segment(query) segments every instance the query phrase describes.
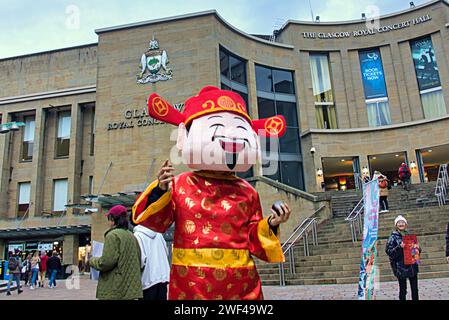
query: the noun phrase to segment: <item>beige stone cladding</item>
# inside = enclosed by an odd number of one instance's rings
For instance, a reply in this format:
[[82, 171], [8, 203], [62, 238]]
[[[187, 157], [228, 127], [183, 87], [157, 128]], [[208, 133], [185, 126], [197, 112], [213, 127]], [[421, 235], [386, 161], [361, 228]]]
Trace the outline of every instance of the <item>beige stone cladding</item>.
[[[449, 132], [447, 129], [449, 125], [449, 116], [445, 116], [429, 121], [420, 121], [394, 126], [390, 128], [347, 130], [313, 130], [303, 133], [303, 146], [304, 150], [309, 150], [312, 146], [316, 147], [317, 151], [313, 157], [308, 153], [306, 161], [307, 178], [306, 182], [308, 191], [320, 191], [320, 186], [316, 180], [316, 170], [322, 167], [321, 160], [324, 157], [343, 157], [358, 156], [360, 160], [360, 167], [368, 166], [368, 156], [379, 154], [399, 152], [406, 152], [409, 162], [413, 161], [417, 164], [416, 154], [416, 150], [445, 144], [449, 144]], [[413, 170], [412, 175], [412, 182], [417, 183], [419, 182], [418, 170]]]
[[[449, 16], [449, 6], [447, 2], [436, 0], [417, 7], [381, 17], [377, 22], [358, 20], [346, 22], [326, 22], [314, 23], [289, 20], [278, 37], [278, 41], [294, 45], [296, 49], [300, 51], [301, 67], [298, 73], [303, 76], [299, 80], [302, 86], [300, 93], [303, 108], [307, 111], [302, 111], [302, 119], [307, 114], [307, 126], [302, 126], [303, 130], [316, 128], [316, 121], [314, 117], [313, 94], [309, 62], [309, 54], [316, 52], [329, 53], [339, 128], [362, 128], [368, 126], [367, 117], [358, 51], [371, 48], [380, 48], [388, 95], [392, 122], [394, 124], [423, 119], [424, 118], [415, 71], [411, 54], [410, 40], [426, 36], [431, 36], [435, 52], [447, 108], [449, 108], [448, 63], [447, 45]], [[378, 27], [385, 31], [363, 36], [363, 35], [354, 36], [354, 32], [366, 31], [370, 26]], [[328, 37], [328, 33], [348, 33], [347, 37]], [[397, 28], [409, 20], [410, 26], [388, 31], [388, 26]], [[414, 24], [414, 19], [425, 17], [423, 22]]]
[[[53, 190], [53, 179], [68, 179], [69, 203], [79, 203], [81, 194], [88, 193], [89, 176], [93, 176], [94, 166], [93, 155], [90, 155], [90, 137], [92, 130], [93, 114], [89, 112], [93, 108], [85, 108], [86, 104], [95, 105], [97, 45], [83, 46], [0, 60], [2, 90], [0, 94], [0, 111], [4, 123], [10, 121], [23, 121], [25, 116], [34, 116], [35, 128], [32, 161], [22, 161], [22, 145], [24, 130], [9, 133], [0, 136], [0, 147], [4, 156], [0, 162], [1, 175], [0, 184], [0, 217], [11, 219], [17, 216], [18, 186], [20, 182], [31, 182], [30, 210], [28, 214], [30, 218], [42, 216], [43, 212], [52, 210]], [[63, 159], [55, 159], [57, 120], [57, 114], [63, 110], [71, 112], [72, 119], [71, 123], [70, 156]]]
[[[294, 52], [292, 47], [275, 45], [243, 35], [224, 24], [216, 14], [212, 13], [203, 16], [162, 23], [150, 23], [139, 27], [119, 29], [99, 33], [99, 41], [97, 97], [97, 125], [95, 167], [95, 186], [102, 180], [111, 161], [112, 165], [105, 181], [102, 192], [108, 193], [139, 190], [153, 178], [161, 164], [174, 150], [175, 140], [170, 140], [171, 135], [176, 138], [175, 126], [164, 124], [139, 127], [139, 121], [148, 117], [139, 117], [146, 105], [146, 100], [151, 93], [156, 92], [173, 104], [179, 104], [197, 93], [205, 85], [220, 86], [219, 45], [248, 60], [248, 85], [251, 113], [257, 116], [254, 66], [254, 62], [294, 70], [296, 66], [291, 64]], [[136, 76], [140, 71], [139, 64], [141, 55], [147, 50], [149, 42], [154, 35], [159, 42], [160, 49], [167, 51], [174, 79], [141, 85], [136, 82]], [[107, 130], [110, 123], [126, 122], [131, 128]], [[125, 119], [128, 110], [138, 110], [137, 116], [130, 119]], [[184, 165], [176, 165], [177, 173], [187, 170]]]

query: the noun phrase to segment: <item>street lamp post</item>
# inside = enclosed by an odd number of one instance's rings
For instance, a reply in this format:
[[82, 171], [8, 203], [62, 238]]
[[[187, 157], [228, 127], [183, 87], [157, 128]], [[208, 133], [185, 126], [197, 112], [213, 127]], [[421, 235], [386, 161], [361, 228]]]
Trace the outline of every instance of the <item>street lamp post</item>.
[[25, 126], [25, 123], [21, 122], [8, 122], [10, 123], [1, 124], [0, 127], [0, 134], [5, 134], [11, 131], [18, 131], [20, 127]]

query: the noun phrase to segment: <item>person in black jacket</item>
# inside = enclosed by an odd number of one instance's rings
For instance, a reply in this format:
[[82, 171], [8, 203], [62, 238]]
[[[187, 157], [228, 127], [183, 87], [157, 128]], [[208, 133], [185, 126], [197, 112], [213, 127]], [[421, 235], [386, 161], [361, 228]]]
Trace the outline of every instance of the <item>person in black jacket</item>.
[[[394, 274], [398, 279], [399, 285], [399, 300], [406, 300], [407, 290], [407, 279], [409, 279], [412, 293], [412, 300], [419, 300], [418, 287], [418, 273], [419, 271], [418, 264], [408, 265], [404, 265], [404, 251], [403, 249], [405, 245], [402, 240], [402, 237], [407, 234], [407, 220], [401, 215], [395, 219], [395, 224], [396, 230], [391, 235], [387, 243], [386, 252], [390, 259], [390, 263]], [[421, 253], [421, 248], [419, 250]]]
[[449, 222], [447, 227], [446, 242], [446, 255], [447, 261], [449, 264]]
[[59, 271], [61, 268], [61, 262], [56, 251], [53, 251], [52, 256], [47, 261], [47, 268], [49, 272], [50, 276], [49, 288], [53, 288], [56, 287], [56, 276]]

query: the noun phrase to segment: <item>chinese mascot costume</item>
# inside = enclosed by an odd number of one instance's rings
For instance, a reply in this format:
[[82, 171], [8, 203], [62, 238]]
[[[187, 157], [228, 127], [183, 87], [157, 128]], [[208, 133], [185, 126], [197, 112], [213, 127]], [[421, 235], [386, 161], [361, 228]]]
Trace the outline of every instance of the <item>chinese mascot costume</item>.
[[182, 151], [182, 158], [193, 171], [174, 176], [172, 166], [168, 160], [162, 165], [156, 180], [138, 197], [133, 207], [133, 221], [162, 234], [175, 222], [174, 240], [169, 290], [169, 299], [201, 299], [248, 300], [263, 299], [261, 284], [252, 256], [268, 262], [277, 263], [285, 261], [279, 240], [279, 225], [287, 221], [291, 212], [287, 204], [279, 203], [271, 209], [271, 214], [264, 219], [258, 193], [248, 182], [235, 176], [235, 172], [247, 172], [261, 154], [258, 134], [268, 137], [281, 137], [287, 128], [283, 116], [275, 116], [267, 119], [253, 120], [249, 117], [244, 100], [237, 93], [207, 86], [198, 95], [186, 100], [183, 113], [178, 111], [166, 101], [156, 94], [150, 96], [148, 102], [149, 113], [153, 118], [178, 126], [177, 147]]

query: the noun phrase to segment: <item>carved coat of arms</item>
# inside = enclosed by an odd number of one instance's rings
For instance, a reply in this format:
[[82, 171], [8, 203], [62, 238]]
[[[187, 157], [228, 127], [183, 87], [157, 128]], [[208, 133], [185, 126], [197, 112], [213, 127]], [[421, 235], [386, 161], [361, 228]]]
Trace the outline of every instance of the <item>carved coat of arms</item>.
[[139, 75], [137, 75], [137, 82], [141, 84], [149, 83], [154, 83], [160, 81], [164, 81], [172, 79], [172, 70], [167, 66], [169, 63], [167, 52], [164, 50], [160, 50], [158, 41], [153, 38], [150, 42], [148, 50], [142, 55], [141, 60], [140, 67], [141, 65], [141, 71]]

